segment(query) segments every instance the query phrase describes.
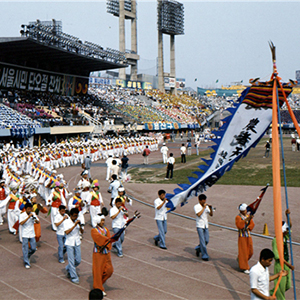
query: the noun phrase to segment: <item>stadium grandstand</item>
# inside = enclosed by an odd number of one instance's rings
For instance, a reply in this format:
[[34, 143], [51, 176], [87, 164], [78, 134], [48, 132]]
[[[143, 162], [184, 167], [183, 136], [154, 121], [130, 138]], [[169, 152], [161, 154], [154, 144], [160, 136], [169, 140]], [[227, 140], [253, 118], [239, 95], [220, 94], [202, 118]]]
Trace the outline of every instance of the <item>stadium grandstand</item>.
[[[42, 22], [38, 20], [27, 25], [21, 25], [21, 37], [0, 38], [0, 111], [1, 115], [0, 134], [2, 140], [23, 140], [32, 145], [37, 144], [39, 140], [56, 136], [64, 137], [78, 135], [102, 135], [109, 131], [113, 131], [120, 134], [129, 132], [128, 128], [141, 131], [161, 130], [165, 131], [192, 130], [202, 130], [205, 125], [218, 128], [221, 118], [226, 116], [225, 110], [232, 106], [245, 86], [233, 86], [229, 88], [213, 89], [198, 89], [197, 97], [194, 93], [179, 90], [177, 94], [163, 93], [150, 87], [147, 82], [136, 82], [102, 79], [93, 80], [102, 83], [89, 85], [91, 72], [124, 68], [128, 66], [125, 54], [119, 51], [92, 43], [62, 32], [62, 25], [60, 21]], [[300, 121], [300, 95], [295, 93], [289, 97], [290, 105], [295, 112], [296, 118]], [[288, 115], [284, 109], [281, 117], [285, 128], [289, 130], [293, 129]]]
[[[33, 144], [33, 137], [39, 135], [90, 133], [101, 129], [101, 117], [109, 113], [99, 106], [96, 98], [88, 94], [88, 83], [90, 71], [124, 68], [128, 66], [124, 53], [110, 48], [105, 49], [101, 46], [90, 42], [84, 41], [63, 32], [61, 22], [56, 21], [46, 22], [37, 21], [21, 26], [21, 37], [0, 38], [0, 60], [1, 70], [0, 74], [1, 102], [1, 135], [3, 139], [14, 138], [30, 139]], [[91, 112], [97, 115], [97, 120], [91, 116]]]

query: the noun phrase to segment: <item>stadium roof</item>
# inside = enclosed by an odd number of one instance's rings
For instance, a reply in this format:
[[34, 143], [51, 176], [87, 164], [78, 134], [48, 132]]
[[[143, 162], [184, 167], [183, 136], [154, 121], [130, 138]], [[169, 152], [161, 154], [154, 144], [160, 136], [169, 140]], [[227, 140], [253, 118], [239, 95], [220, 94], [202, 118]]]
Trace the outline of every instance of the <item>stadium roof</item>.
[[47, 45], [29, 37], [8, 37], [6, 38], [0, 38], [0, 62], [4, 62], [26, 67], [40, 69], [59, 73], [63, 73], [75, 75], [88, 76], [90, 72], [127, 67], [127, 65], [112, 62], [112, 61], [90, 57], [72, 52], [64, 49], [49, 45]]

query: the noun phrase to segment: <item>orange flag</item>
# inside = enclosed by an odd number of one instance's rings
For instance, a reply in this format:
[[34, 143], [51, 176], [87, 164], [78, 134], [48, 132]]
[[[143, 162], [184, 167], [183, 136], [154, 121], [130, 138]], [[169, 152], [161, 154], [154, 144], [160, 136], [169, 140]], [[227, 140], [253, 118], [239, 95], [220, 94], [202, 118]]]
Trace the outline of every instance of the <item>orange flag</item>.
[[[273, 196], [274, 218], [274, 225], [278, 251], [281, 267], [283, 270], [284, 256], [283, 245], [282, 222], [282, 216], [281, 193], [280, 163], [279, 143], [278, 126], [278, 117], [277, 94], [277, 79], [275, 76], [273, 84], [272, 105], [272, 158], [273, 182]], [[274, 291], [275, 296], [280, 281], [281, 277], [280, 277]]]

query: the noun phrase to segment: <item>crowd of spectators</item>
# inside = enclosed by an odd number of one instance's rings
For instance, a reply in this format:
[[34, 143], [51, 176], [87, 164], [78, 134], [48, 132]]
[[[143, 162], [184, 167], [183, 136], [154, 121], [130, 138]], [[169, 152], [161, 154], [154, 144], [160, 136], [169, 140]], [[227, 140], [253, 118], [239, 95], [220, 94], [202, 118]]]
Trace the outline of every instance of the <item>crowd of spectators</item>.
[[[232, 107], [237, 98], [214, 97], [202, 96], [198, 98], [193, 95], [178, 91], [177, 96], [166, 93], [162, 93], [156, 90], [143, 91], [103, 85], [97, 88], [90, 88], [88, 94], [83, 96], [63, 96], [54, 94], [19, 91], [8, 92], [2, 95], [2, 101], [6, 107], [15, 110], [15, 114], [9, 109], [9, 117], [1, 121], [1, 128], [8, 128], [29, 122], [44, 127], [62, 125], [89, 125], [91, 118], [103, 124], [109, 120], [113, 120], [114, 124], [131, 123], [143, 124], [147, 122], [175, 122], [183, 124], [202, 123], [210, 115], [214, 112]], [[289, 102], [299, 122], [300, 120], [300, 95], [290, 95]], [[281, 112], [281, 118], [283, 123], [290, 123], [291, 119], [287, 111], [283, 109]], [[18, 118], [11, 115], [18, 115], [18, 111], [20, 116], [18, 122], [13, 122]]]
[[127, 114], [125, 115], [129, 116], [135, 120], [140, 124], [148, 122], [160, 122], [165, 121], [172, 122], [176, 122], [176, 120], [163, 113], [148, 106], [144, 105], [127, 105], [124, 103], [120, 104], [115, 104], [115, 107], [123, 114]]
[[[300, 108], [300, 94], [291, 94], [288, 99], [289, 105], [290, 105], [292, 110], [299, 110]], [[283, 104], [282, 109], [287, 109], [286, 104]], [[300, 93], [300, 88], [299, 91]]]
[[155, 90], [148, 91], [138, 90], [132, 90], [119, 87], [101, 86], [101, 87], [90, 89], [90, 92], [97, 96], [102, 102], [115, 108], [123, 115], [130, 117], [141, 124], [148, 122], [166, 122], [189, 123], [197, 123], [197, 118], [204, 113], [203, 108], [197, 99], [194, 98], [189, 95], [182, 93], [180, 95], [176, 96], [165, 93], [161, 93]]
[[157, 90], [150, 90], [152, 91], [147, 91], [146, 96], [155, 103], [155, 108], [160, 111], [172, 118], [174, 122], [191, 124], [189, 123], [197, 123], [201, 119], [209, 115], [212, 111], [206, 108], [197, 97], [188, 94], [183, 92], [178, 91], [177, 96], [169, 93], [163, 93]]
[[98, 88], [89, 88], [89, 93], [94, 95], [101, 101], [109, 105], [112, 105], [119, 102], [131, 105], [137, 105], [135, 104], [143, 105], [144, 102], [137, 97], [145, 95], [145, 92], [142, 90], [138, 90], [126, 89], [121, 87], [115, 86], [107, 86], [103, 85]]
[[37, 93], [25, 91], [15, 91], [2, 95], [2, 101], [5, 105], [34, 120], [39, 122], [42, 127], [66, 125], [90, 125], [84, 115], [85, 113], [101, 121], [110, 113], [99, 106], [99, 100], [95, 95], [75, 96], [64, 96], [46, 93]]
[[32, 128], [41, 127], [40, 123], [30, 118], [23, 114], [22, 114], [15, 110], [10, 108], [3, 104], [0, 104], [0, 129], [13, 129]]
[[[286, 110], [281, 110], [280, 113], [281, 119], [281, 123], [284, 124], [292, 123], [292, 120], [290, 115], [288, 111]], [[298, 122], [299, 124], [300, 122], [300, 110], [293, 110], [294, 116], [295, 114], [296, 119]]]

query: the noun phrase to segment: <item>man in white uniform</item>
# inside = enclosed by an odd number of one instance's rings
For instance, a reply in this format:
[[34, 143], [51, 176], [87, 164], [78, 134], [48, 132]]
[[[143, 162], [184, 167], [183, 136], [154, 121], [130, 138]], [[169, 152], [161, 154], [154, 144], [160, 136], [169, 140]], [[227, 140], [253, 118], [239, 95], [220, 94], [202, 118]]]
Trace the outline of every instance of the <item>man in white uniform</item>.
[[106, 161], [107, 169], [106, 180], [109, 181], [111, 177], [111, 169], [112, 165], [113, 157], [111, 154]]
[[167, 163], [168, 153], [169, 149], [168, 148], [165, 144], [166, 143], [163, 143], [163, 147], [162, 145], [160, 152], [161, 150], [163, 161], [164, 165], [165, 164]]

